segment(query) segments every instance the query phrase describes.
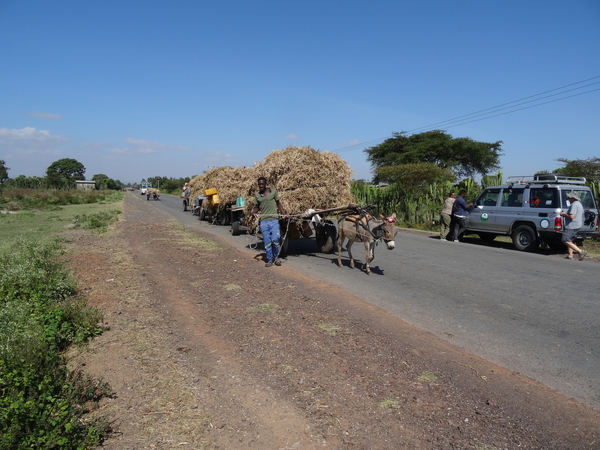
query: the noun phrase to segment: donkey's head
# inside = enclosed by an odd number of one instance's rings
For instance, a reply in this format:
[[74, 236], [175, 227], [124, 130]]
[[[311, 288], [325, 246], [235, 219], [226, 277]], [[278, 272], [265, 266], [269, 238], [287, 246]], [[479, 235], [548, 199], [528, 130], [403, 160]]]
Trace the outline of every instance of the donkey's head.
[[390, 216], [386, 217], [379, 213], [380, 219], [384, 222], [379, 226], [377, 228], [376, 233], [377, 237], [382, 239], [385, 243], [388, 249], [391, 250], [395, 248], [395, 243], [394, 239], [398, 230], [396, 226], [396, 214], [395, 212]]

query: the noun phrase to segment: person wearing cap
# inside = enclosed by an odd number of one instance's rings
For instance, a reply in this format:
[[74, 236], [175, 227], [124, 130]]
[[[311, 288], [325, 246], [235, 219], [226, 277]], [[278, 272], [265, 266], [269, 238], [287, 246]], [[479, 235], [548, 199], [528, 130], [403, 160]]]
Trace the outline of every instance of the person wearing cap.
[[562, 241], [568, 249], [568, 254], [565, 258], [572, 260], [574, 251], [579, 254], [578, 258], [580, 261], [584, 259], [587, 253], [587, 251], [580, 249], [574, 242], [578, 232], [583, 227], [584, 217], [584, 209], [582, 204], [581, 204], [579, 195], [576, 191], [572, 191], [567, 194], [570, 205], [567, 212], [561, 211], [559, 215], [565, 218], [565, 229], [562, 235]]

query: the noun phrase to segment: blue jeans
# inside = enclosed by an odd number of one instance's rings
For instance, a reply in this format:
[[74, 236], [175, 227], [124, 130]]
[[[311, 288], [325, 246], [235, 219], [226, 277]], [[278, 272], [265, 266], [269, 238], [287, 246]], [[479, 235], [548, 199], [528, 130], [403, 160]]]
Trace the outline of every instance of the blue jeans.
[[279, 221], [276, 219], [273, 220], [263, 221], [260, 222], [260, 230], [262, 234], [267, 257], [267, 261], [272, 262], [279, 256], [280, 238], [280, 232]]

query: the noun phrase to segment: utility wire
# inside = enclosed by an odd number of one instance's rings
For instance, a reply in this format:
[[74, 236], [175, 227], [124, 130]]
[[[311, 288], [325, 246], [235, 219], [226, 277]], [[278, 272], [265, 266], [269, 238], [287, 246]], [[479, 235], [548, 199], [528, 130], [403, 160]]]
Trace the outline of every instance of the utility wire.
[[[445, 128], [451, 128], [457, 126], [475, 122], [515, 112], [574, 97], [600, 90], [600, 88], [594, 89], [548, 101], [520, 108], [516, 107], [534, 102], [538, 102], [547, 98], [563, 94], [588, 87], [593, 85], [600, 84], [600, 80], [586, 85], [577, 87], [572, 89], [564, 90], [566, 88], [600, 78], [600, 75], [590, 78], [546, 91], [509, 102], [443, 121], [406, 131], [405, 133], [412, 133], [422, 130], [430, 130], [441, 125]], [[341, 153], [378, 144], [390, 138], [390, 136], [372, 140], [340, 148], [333, 152]], [[563, 90], [562, 92], [546, 95], [547, 93]], [[509, 111], [499, 113], [497, 112], [509, 109]], [[533, 99], [535, 97], [539, 98]]]
[[[476, 116], [488, 114], [495, 112], [492, 110], [502, 110], [511, 108], [523, 104], [538, 101], [550, 97], [564, 94], [565, 93], [591, 86], [591, 85], [600, 84], [600, 80], [595, 82], [557, 93], [541, 97], [540, 96], [559, 90], [562, 90], [566, 88], [592, 80], [600, 78], [600, 76], [596, 76], [591, 78], [574, 83], [533, 95], [492, 107], [454, 118], [432, 124], [425, 127], [421, 127], [410, 131], [411, 132], [419, 130], [423, 128], [428, 128], [449, 122], [451, 122], [471, 116]], [[540, 97], [536, 99], [524, 101], [535, 97]], [[512, 106], [505, 106], [507, 105], [514, 105]]]

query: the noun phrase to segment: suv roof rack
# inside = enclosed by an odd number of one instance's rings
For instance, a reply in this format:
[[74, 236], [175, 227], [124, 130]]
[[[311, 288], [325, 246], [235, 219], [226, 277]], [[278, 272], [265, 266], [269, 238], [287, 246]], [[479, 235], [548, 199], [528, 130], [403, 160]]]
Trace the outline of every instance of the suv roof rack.
[[561, 174], [553, 174], [544, 173], [542, 174], [536, 174], [532, 176], [518, 176], [508, 177], [506, 181], [507, 184], [530, 184], [534, 183], [553, 184], [564, 184], [583, 185], [587, 182], [585, 177], [572, 177]]

